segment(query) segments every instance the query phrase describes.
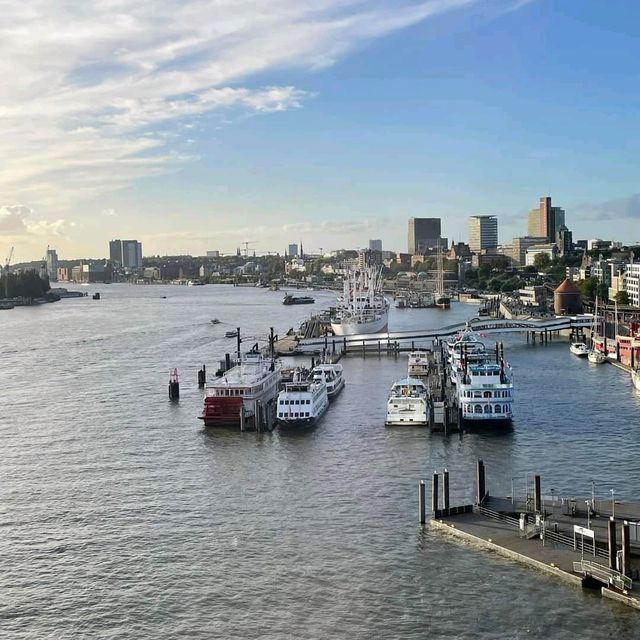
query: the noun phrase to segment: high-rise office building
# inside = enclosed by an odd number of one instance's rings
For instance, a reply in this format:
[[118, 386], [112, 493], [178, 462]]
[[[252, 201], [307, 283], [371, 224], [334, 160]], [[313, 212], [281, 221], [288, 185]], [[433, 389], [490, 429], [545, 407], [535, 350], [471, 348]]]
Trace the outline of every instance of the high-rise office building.
[[547, 238], [543, 237], [533, 237], [528, 236], [524, 237], [519, 237], [513, 238], [511, 246], [510, 256], [515, 264], [518, 265], [524, 266], [526, 262], [526, 253], [529, 248], [538, 245], [544, 244]]
[[441, 237], [441, 218], [415, 218], [411, 217], [408, 222], [408, 252], [412, 255], [423, 253], [429, 249], [437, 248], [442, 243], [441, 248], [446, 251], [447, 246]]
[[382, 240], [380, 239], [370, 239], [369, 242], [369, 249], [374, 251], [378, 251], [381, 252], [382, 250]]
[[58, 258], [57, 253], [55, 249], [47, 249], [46, 259], [47, 271], [48, 276], [50, 281], [55, 283], [58, 279]]
[[529, 211], [528, 216], [528, 236], [535, 237], [545, 237], [550, 244], [556, 242], [556, 234], [559, 229], [565, 225], [565, 211], [561, 208], [552, 206], [551, 197], [540, 197], [539, 207]]
[[472, 252], [477, 253], [484, 249], [495, 249], [498, 245], [498, 221], [496, 216], [490, 215], [481, 215], [479, 216], [471, 216], [468, 223], [469, 233], [469, 246]]
[[122, 266], [126, 268], [138, 269], [142, 267], [142, 244], [135, 240], [122, 240]]
[[111, 262], [115, 265], [122, 266], [123, 262], [122, 241], [120, 240], [111, 240], [109, 243], [109, 258]]
[[287, 256], [290, 257], [297, 257], [298, 255], [298, 245], [295, 243], [293, 243], [288, 245]]

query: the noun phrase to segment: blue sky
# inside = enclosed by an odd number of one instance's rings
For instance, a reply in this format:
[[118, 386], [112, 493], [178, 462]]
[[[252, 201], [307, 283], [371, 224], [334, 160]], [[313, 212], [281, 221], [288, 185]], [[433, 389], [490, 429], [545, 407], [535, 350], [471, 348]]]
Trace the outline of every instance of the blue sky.
[[[405, 250], [408, 216], [441, 216], [446, 236], [465, 241], [468, 215], [498, 214], [501, 242], [525, 233], [525, 213], [547, 192], [564, 209], [575, 236], [640, 240], [638, 181], [638, 76], [640, 8], [631, 3], [485, 0], [441, 0], [418, 2], [314, 0], [303, 11], [291, 1], [217, 3], [223, 35], [201, 30], [202, 16], [214, 10], [203, 0], [191, 3], [183, 31], [141, 33], [134, 19], [144, 22], [138, 2], [120, 16], [126, 35], [102, 33], [103, 13], [76, 15], [70, 7], [71, 37], [77, 56], [52, 44], [45, 50], [35, 37], [19, 64], [32, 71], [32, 89], [4, 120], [24, 131], [11, 157], [9, 179], [0, 183], [0, 242], [15, 243], [25, 258], [49, 242], [70, 255], [104, 255], [109, 237], [138, 237], [148, 253], [203, 253], [207, 248], [231, 251], [243, 240], [259, 241], [256, 251], [280, 250], [300, 238], [309, 251], [366, 245], [369, 238], [382, 237], [385, 248]], [[43, 77], [34, 70], [47, 53], [60, 80], [48, 103], [61, 108], [57, 120], [45, 115], [47, 104], [38, 104]], [[266, 15], [264, 29], [255, 28], [257, 7]], [[38, 130], [38, 116], [43, 117], [43, 135]], [[174, 0], [162, 0], [167, 12]]]

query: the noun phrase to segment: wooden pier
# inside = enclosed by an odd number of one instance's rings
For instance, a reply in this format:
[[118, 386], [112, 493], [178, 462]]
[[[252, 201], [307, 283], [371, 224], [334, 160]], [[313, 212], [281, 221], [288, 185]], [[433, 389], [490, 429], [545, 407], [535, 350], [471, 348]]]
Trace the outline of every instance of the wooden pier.
[[[443, 473], [442, 501], [438, 473], [434, 473], [432, 483], [432, 528], [454, 538], [494, 552], [529, 567], [552, 575], [576, 586], [600, 589], [601, 595], [640, 610], [640, 504], [591, 498], [583, 500], [543, 494], [541, 476], [535, 476], [531, 494], [518, 499], [514, 496], [492, 497], [486, 486], [484, 462], [479, 459], [476, 470], [476, 494], [473, 502], [455, 506], [449, 505], [449, 471]], [[426, 524], [425, 487], [424, 480], [419, 487], [419, 521]]]

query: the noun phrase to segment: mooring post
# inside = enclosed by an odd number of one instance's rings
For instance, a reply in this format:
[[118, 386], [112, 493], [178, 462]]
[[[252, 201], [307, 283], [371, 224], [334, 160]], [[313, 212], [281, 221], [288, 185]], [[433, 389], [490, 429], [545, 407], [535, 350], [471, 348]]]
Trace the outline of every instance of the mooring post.
[[621, 572], [626, 576], [631, 576], [630, 555], [630, 524], [625, 520], [622, 526], [622, 535], [621, 539], [622, 549], [622, 563]]
[[534, 508], [535, 512], [540, 513], [541, 511], [541, 479], [540, 475], [534, 475]]
[[525, 331], [526, 335], [526, 340], [527, 344], [529, 343], [530, 339], [529, 332], [527, 331]]
[[203, 363], [202, 369], [198, 371], [198, 384], [199, 388], [203, 388], [206, 384], [206, 367]]
[[178, 376], [177, 369], [173, 369], [170, 374], [169, 387], [169, 398], [174, 401], [179, 399], [179, 380]]
[[426, 520], [426, 509], [425, 484], [424, 480], [421, 480], [419, 486], [419, 520], [420, 524], [425, 524]]
[[228, 371], [231, 367], [231, 360], [230, 355], [231, 354], [227, 353], [225, 355], [225, 372]]
[[616, 536], [616, 530], [615, 521], [612, 515], [608, 522], [608, 546], [609, 568], [615, 570], [617, 569], [616, 564], [617, 553]]
[[477, 464], [477, 489], [476, 504], [481, 505], [485, 496], [485, 469], [484, 464], [482, 459], [478, 459]]
[[445, 467], [443, 474], [443, 506], [445, 511], [445, 515], [449, 515], [450, 504], [449, 493], [449, 472]]
[[240, 327], [237, 327], [236, 337], [237, 341], [237, 357], [239, 361], [241, 357], [241, 342]]
[[432, 484], [432, 512], [435, 517], [438, 510], [438, 474], [434, 471], [433, 475]]

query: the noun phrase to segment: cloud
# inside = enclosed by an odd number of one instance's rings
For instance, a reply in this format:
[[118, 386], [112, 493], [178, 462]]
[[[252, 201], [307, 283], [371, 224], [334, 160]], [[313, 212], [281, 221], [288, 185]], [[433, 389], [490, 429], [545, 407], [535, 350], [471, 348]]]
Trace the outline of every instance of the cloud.
[[33, 212], [29, 207], [22, 205], [6, 205], [0, 207], [0, 236], [13, 237], [30, 235], [41, 236], [51, 236], [64, 237], [74, 225], [74, 223], [61, 219], [50, 221], [34, 219]]
[[[95, 0], [83, 3], [76, 0], [4, 0], [0, 25], [0, 190], [9, 198], [60, 209], [104, 191], [114, 191], [142, 178], [160, 175], [193, 157], [182, 149], [181, 127], [191, 128], [196, 119], [212, 112], [227, 120], [231, 112], [272, 113], [301, 108], [314, 92], [292, 86], [261, 86], [257, 78], [266, 72], [291, 68], [314, 69], [328, 66], [364, 42], [404, 28], [441, 13], [472, 5], [481, 5], [480, 0], [267, 0]], [[497, 0], [494, 4], [512, 6], [515, 0]]]
[[620, 220], [627, 219], [640, 221], [640, 194], [633, 194], [625, 197], [609, 200], [598, 203], [586, 203], [575, 207], [578, 218], [589, 220]]

